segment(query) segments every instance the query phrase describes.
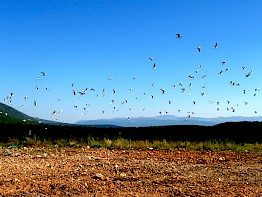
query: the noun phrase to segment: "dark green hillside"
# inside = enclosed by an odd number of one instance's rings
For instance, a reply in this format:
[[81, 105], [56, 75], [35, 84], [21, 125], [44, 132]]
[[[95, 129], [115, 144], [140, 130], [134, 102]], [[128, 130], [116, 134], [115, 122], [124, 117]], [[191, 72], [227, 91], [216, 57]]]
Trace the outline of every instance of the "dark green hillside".
[[35, 122], [37, 121], [33, 118], [11, 107], [5, 104], [1, 103], [0, 104], [0, 123], [11, 123], [28, 122]]

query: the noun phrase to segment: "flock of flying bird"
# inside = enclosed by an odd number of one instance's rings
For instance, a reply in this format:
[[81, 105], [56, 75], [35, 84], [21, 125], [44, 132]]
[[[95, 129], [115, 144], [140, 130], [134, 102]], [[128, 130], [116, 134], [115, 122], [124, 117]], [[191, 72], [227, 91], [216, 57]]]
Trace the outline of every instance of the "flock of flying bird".
[[[105, 98], [107, 90], [103, 88], [101, 94], [94, 88], [84, 88], [81, 90], [75, 90], [75, 83], [72, 83], [71, 86], [72, 96], [79, 96], [78, 99], [83, 99], [83, 96], [87, 94], [88, 91], [95, 93], [97, 97], [101, 96]], [[189, 74], [187, 78], [191, 81], [188, 84], [184, 84], [182, 81], [177, 84], [172, 84], [172, 89], [178, 88], [181, 93], [186, 93], [187, 95], [191, 95], [191, 93], [187, 91], [188, 87], [191, 87], [193, 82], [192, 81], [195, 77], [193, 74]], [[116, 99], [110, 98], [107, 100], [112, 107], [112, 112], [118, 112], [121, 106], [128, 103], [128, 99], [123, 99], [121, 103], [116, 103]], [[57, 115], [63, 113], [63, 110], [50, 109], [50, 114], [55, 121], [65, 122], [60, 120]], [[14, 107], [13, 101], [14, 93], [15, 92], [11, 92], [4, 98], [4, 102]], [[226, 99], [227, 106], [224, 108], [228, 111], [235, 112], [237, 107], [241, 104], [230, 105], [231, 101]], [[86, 103], [84, 107], [82, 105], [81, 114], [83, 116], [89, 113], [89, 104]], [[221, 101], [214, 101], [208, 100], [209, 104], [216, 104], [216, 110], [219, 111], [221, 110], [221, 104], [220, 106]], [[248, 78], [253, 74], [253, 70], [246, 72], [246, 67], [241, 65], [241, 70], [245, 71], [244, 74], [245, 77]], [[148, 59], [152, 64], [152, 69], [155, 70], [157, 69], [156, 64], [153, 57], [149, 57]], [[187, 117], [184, 119], [186, 120], [197, 113], [193, 111], [187, 111]], [[229, 85], [234, 86], [240, 86], [240, 83], [233, 81], [229, 81]], [[205, 95], [205, 91], [206, 85], [202, 85], [200, 95], [203, 96]], [[39, 80], [43, 77], [47, 77], [47, 72], [41, 72], [41, 77], [37, 77], [37, 80]], [[260, 89], [256, 87], [253, 91], [253, 96], [255, 96], [259, 93]], [[229, 67], [225, 69], [220, 71], [218, 73], [220, 76], [224, 73], [229, 71]], [[163, 111], [159, 111], [157, 115], [165, 114], [169, 114], [168, 109]], [[198, 69], [193, 72], [196, 76], [199, 71], [204, 66], [200, 64]], [[166, 94], [166, 88], [159, 88], [160, 94]], [[38, 101], [33, 99], [31, 103], [35, 106], [38, 106]], [[182, 35], [180, 33], [176, 34], [176, 39], [182, 39]], [[248, 89], [243, 89], [241, 94], [248, 94]], [[166, 101], [172, 109], [172, 99]], [[202, 52], [201, 51], [201, 47], [199, 46], [195, 48], [198, 53]], [[116, 89], [112, 88], [111, 92], [113, 95], [117, 93]], [[79, 108], [79, 105], [77, 103], [71, 106], [71, 107], [75, 108]], [[212, 48], [218, 49], [218, 43], [216, 42]], [[35, 90], [37, 91], [41, 88], [39, 85], [35, 85]], [[151, 94], [149, 99], [154, 99], [156, 95]], [[197, 101], [192, 99], [192, 105], [196, 105]], [[19, 106], [19, 109], [27, 107], [24, 104]], [[29, 100], [28, 96], [24, 95], [24, 100]], [[108, 77], [107, 80], [114, 80], [114, 77]], [[225, 61], [221, 61], [221, 65], [227, 64]], [[155, 88], [155, 81], [150, 85]], [[244, 105], [248, 105], [248, 101], [244, 101]], [[106, 110], [101, 110], [102, 114], [106, 113]], [[128, 91], [133, 91], [133, 89], [129, 87]], [[61, 100], [61, 98], [56, 98], [57, 102]], [[130, 111], [132, 110], [131, 106], [127, 107]], [[205, 74], [200, 77], [202, 78], [206, 78]], [[45, 90], [49, 90], [49, 88], [45, 86]], [[147, 96], [146, 91], [142, 95]], [[181, 109], [177, 109], [177, 112], [181, 112]], [[142, 108], [143, 112], [147, 108]], [[254, 114], [258, 113], [255, 109]], [[130, 116], [127, 116], [127, 119], [130, 119]], [[132, 79], [136, 80], [136, 76]], [[135, 99], [139, 99], [136, 96]], [[2, 113], [0, 111], [0, 116]]]

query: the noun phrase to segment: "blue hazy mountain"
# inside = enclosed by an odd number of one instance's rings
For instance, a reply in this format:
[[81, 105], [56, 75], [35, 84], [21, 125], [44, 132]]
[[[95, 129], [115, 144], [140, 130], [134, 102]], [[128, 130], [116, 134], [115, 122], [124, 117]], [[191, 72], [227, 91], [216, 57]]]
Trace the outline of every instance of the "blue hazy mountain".
[[[179, 117], [172, 115], [159, 115], [161, 116], [149, 117], [132, 117], [128, 119], [126, 118], [99, 119], [93, 120], [82, 120], [75, 123], [77, 125], [82, 125], [96, 127], [103, 127], [107, 128], [116, 127], [138, 127], [161, 126], [184, 125], [190, 125], [211, 126], [216, 125], [222, 123], [228, 122], [255, 121], [262, 121], [262, 116], [247, 117], [237, 116], [217, 118], [212, 118], [190, 117], [191, 118], [185, 117]], [[72, 125], [70, 124], [66, 124], [58, 122], [47, 120], [34, 118], [27, 115], [7, 105], [0, 102], [0, 123], [15, 122], [25, 120], [32, 122], [40, 122], [45, 124], [66, 125]]]
[[128, 118], [120, 118], [104, 119], [88, 120], [84, 120], [78, 121], [74, 124], [83, 125], [114, 125], [124, 127], [138, 127], [159, 126], [180, 125], [192, 125], [211, 126], [216, 125], [221, 123], [230, 122], [252, 121], [262, 121], [262, 116], [248, 117], [237, 116], [218, 118], [209, 118], [193, 117], [187, 118], [189, 117], [179, 117], [171, 115], [159, 115], [161, 116], [149, 117], [137, 117], [126, 119]]

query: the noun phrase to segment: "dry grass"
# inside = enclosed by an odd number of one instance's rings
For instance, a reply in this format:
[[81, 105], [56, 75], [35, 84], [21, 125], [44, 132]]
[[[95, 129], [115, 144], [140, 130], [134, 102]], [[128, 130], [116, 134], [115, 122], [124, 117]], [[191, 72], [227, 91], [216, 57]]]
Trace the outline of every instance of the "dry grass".
[[103, 148], [126, 149], [144, 149], [167, 150], [180, 150], [182, 149], [192, 151], [201, 151], [205, 150], [212, 151], [224, 151], [243, 152], [262, 153], [262, 143], [252, 143], [254, 144], [246, 143], [237, 143], [230, 141], [221, 141], [213, 140], [200, 142], [182, 141], [178, 141], [156, 140], [152, 141], [146, 140], [133, 140], [121, 138], [113, 139], [103, 138], [105, 139], [96, 139], [89, 136], [86, 140], [64, 139], [54, 140], [56, 141], [40, 140], [35, 136], [31, 138], [26, 137], [24, 141], [20, 141], [16, 139], [11, 139], [6, 143], [1, 144], [2, 147], [14, 146], [21, 147], [44, 147], [48, 148], [79, 147], [83, 147], [88, 146], [92, 148]]

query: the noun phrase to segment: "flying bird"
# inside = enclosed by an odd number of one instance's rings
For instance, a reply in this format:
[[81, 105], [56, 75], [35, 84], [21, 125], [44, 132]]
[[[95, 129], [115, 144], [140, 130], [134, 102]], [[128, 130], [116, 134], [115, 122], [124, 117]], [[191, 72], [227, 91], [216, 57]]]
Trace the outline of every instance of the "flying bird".
[[156, 69], [156, 64], [154, 63], [152, 67], [154, 69]]
[[198, 52], [202, 51], [201, 50], [201, 47], [197, 47]]
[[175, 38], [181, 39], [182, 35], [179, 33], [175, 34], [178, 36]]
[[163, 95], [165, 93], [165, 89], [161, 88], [160, 89], [162, 92]]
[[[78, 92], [81, 96], [82, 95], [86, 94], [86, 92], [88, 89], [89, 88], [85, 88], [85, 89]], [[74, 94], [75, 96], [75, 93]]]

